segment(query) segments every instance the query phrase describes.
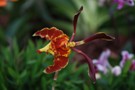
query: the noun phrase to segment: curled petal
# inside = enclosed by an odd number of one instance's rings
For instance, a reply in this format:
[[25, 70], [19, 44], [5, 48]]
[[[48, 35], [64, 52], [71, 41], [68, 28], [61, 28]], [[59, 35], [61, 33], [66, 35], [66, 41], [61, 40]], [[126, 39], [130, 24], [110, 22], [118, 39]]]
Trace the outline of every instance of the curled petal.
[[68, 57], [58, 56], [59, 57], [55, 57], [54, 60], [54, 64], [50, 66], [49, 66], [43, 71], [48, 74], [58, 71], [59, 71], [63, 68], [66, 67], [67, 63], [68, 65]]
[[51, 43], [48, 43], [47, 45], [42, 48], [37, 50], [37, 54], [38, 52], [39, 54], [43, 52], [49, 53], [53, 55], [55, 54], [51, 45]]
[[82, 55], [83, 56], [84, 56], [88, 63], [89, 69], [89, 74], [91, 78], [94, 82], [94, 84], [96, 80], [95, 75], [96, 72], [93, 64], [92, 61], [86, 54], [79, 50], [74, 48], [72, 48], [74, 51]]
[[50, 40], [51, 40], [59, 36], [64, 34], [62, 31], [54, 27], [50, 28], [44, 28], [41, 30], [34, 33], [33, 36], [41, 36], [39, 37], [44, 38]]
[[83, 9], [83, 8], [82, 6], [76, 14], [75, 14], [73, 22], [73, 27], [74, 31], [71, 37], [70, 42], [74, 39], [76, 32], [76, 27], [78, 19], [78, 18], [80, 14]]
[[84, 44], [94, 40], [99, 39], [103, 40], [110, 41], [114, 40], [115, 38], [106, 34], [102, 32], [99, 32], [83, 40], [76, 42], [76, 46]]
[[114, 40], [115, 38], [106, 34], [102, 32], [99, 32], [85, 39], [84, 42], [90, 42], [90, 41], [98, 39], [110, 41]]

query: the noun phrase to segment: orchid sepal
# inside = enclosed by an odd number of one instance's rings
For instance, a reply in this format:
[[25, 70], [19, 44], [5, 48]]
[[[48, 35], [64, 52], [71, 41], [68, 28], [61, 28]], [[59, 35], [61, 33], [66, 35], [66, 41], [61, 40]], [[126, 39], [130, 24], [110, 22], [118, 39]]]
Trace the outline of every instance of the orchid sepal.
[[96, 71], [94, 67], [94, 65], [91, 59], [84, 53], [82, 51], [75, 48], [73, 48], [71, 49], [78, 53], [82, 55], [87, 61], [89, 68], [89, 74], [88, 74], [91, 78], [93, 82], [94, 84], [96, 80], [95, 75]]
[[74, 38], [76, 33], [76, 29], [78, 18], [83, 9], [82, 5], [78, 12], [74, 15], [73, 24], [73, 30], [74, 30], [70, 40], [70, 42], [73, 41]]
[[115, 38], [111, 36], [106, 34], [103, 32], [99, 32], [83, 40], [76, 42], [76, 46], [77, 46], [90, 42], [94, 40], [100, 39], [101, 40], [111, 41], [115, 39]]

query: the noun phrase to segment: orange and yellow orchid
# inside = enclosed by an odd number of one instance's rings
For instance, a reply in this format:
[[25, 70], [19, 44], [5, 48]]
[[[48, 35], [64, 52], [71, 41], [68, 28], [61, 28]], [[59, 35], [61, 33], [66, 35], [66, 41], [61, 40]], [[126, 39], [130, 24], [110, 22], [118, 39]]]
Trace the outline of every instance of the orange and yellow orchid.
[[71, 37], [71, 39], [69, 39], [69, 37], [60, 30], [55, 27], [49, 28], [44, 28], [41, 30], [34, 33], [33, 36], [39, 36], [44, 39], [50, 40], [50, 43], [49, 43], [44, 47], [36, 51], [39, 53], [44, 52], [52, 54], [54, 57], [54, 64], [47, 67], [44, 71], [44, 72], [48, 74], [51, 73], [59, 71], [63, 68], [67, 66], [68, 62], [68, 57], [71, 52], [71, 50], [75, 51], [75, 52], [79, 53], [85, 57], [88, 63], [89, 67], [89, 74], [92, 80], [94, 81], [96, 80], [95, 77], [95, 69], [91, 59], [84, 53], [81, 51], [75, 48], [76, 46], [84, 44], [96, 39], [109, 40], [113, 40], [114, 38], [102, 32], [97, 33], [83, 40], [76, 42], [73, 41], [74, 37], [75, 37], [77, 21], [80, 14], [83, 9], [83, 7], [80, 8], [80, 9], [74, 17], [73, 23], [74, 31]]

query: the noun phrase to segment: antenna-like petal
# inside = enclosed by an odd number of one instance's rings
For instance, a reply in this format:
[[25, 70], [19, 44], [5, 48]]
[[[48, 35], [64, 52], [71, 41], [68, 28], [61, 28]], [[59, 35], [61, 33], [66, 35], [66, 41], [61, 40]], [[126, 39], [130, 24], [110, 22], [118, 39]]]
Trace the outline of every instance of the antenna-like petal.
[[81, 7], [77, 13], [75, 14], [73, 22], [73, 30], [74, 30], [70, 40], [71, 42], [74, 38], [76, 33], [76, 27], [78, 19], [78, 18], [80, 14], [83, 9], [82, 5]]
[[90, 42], [94, 40], [100, 39], [101, 40], [111, 41], [115, 39], [115, 38], [102, 32], [99, 32], [83, 40], [76, 42], [76, 46], [84, 44]]

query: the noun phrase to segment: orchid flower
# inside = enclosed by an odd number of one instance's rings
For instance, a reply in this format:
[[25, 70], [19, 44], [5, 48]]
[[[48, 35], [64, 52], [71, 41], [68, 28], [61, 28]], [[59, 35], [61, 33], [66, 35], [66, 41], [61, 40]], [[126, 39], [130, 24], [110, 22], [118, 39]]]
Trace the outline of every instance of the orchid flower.
[[44, 39], [50, 40], [50, 42], [44, 47], [36, 51], [39, 53], [44, 52], [52, 54], [54, 57], [54, 64], [49, 66], [46, 68], [45, 68], [44, 72], [48, 74], [55, 72], [62, 70], [61, 69], [66, 67], [68, 63], [68, 59], [70, 52], [71, 54], [71, 50], [72, 50], [82, 55], [83, 56], [84, 56], [88, 63], [89, 69], [89, 73], [92, 80], [94, 81], [96, 80], [95, 77], [95, 69], [91, 59], [84, 53], [81, 51], [75, 48], [75, 47], [89, 42], [93, 40], [100, 39], [109, 41], [114, 39], [114, 38], [102, 32], [97, 33], [83, 40], [75, 42], [75, 41], [72, 40], [74, 39], [76, 32], [76, 27], [78, 18], [80, 14], [83, 9], [83, 7], [80, 8], [80, 9], [74, 17], [73, 24], [73, 30], [74, 30], [72, 35], [70, 39], [69, 38], [67, 35], [62, 32], [63, 31], [56, 28], [57, 27], [48, 28], [44, 28], [41, 30], [34, 33], [33, 36], [39, 36]]
[[131, 60], [133, 58], [133, 54], [131, 54], [127, 51], [122, 51], [121, 55], [122, 53], [122, 59], [120, 63], [120, 67], [121, 65], [122, 69], [124, 65], [127, 60]]
[[8, 1], [10, 1], [14, 2], [18, 0], [0, 0], [0, 7], [5, 7], [7, 5]]
[[109, 49], [108, 49], [104, 51], [103, 51], [100, 56], [98, 60], [96, 59], [93, 60], [93, 62], [95, 65], [98, 71], [100, 71], [104, 73], [105, 75], [108, 71], [108, 68], [111, 68], [111, 66], [108, 61], [108, 59], [110, 55], [110, 53], [111, 53]]
[[134, 6], [134, 0], [114, 0], [114, 3], [118, 3], [117, 9], [119, 9], [119, 10], [123, 8], [124, 4], [131, 6]]
[[[98, 60], [96, 59], [93, 60], [93, 62], [95, 65], [98, 71], [103, 72], [105, 74], [107, 74], [109, 70], [110, 72], [111, 70], [112, 74], [116, 75], [114, 76], [119, 76], [121, 73], [121, 67], [117, 65], [113, 67], [112, 67], [108, 61], [109, 55], [110, 57], [111, 52], [108, 48], [107, 50], [103, 51], [100, 56]], [[96, 76], [96, 78], [97, 78], [97, 77]]]

